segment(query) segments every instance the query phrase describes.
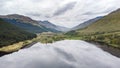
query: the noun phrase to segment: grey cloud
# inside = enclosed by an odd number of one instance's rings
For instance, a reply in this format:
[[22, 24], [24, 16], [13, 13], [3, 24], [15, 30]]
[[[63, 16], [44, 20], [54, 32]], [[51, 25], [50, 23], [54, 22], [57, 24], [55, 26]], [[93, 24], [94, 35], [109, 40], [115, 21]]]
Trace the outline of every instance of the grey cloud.
[[[33, 19], [40, 20], [48, 20], [57, 25], [63, 26], [71, 28], [90, 19], [98, 16], [103, 16], [109, 13], [118, 8], [120, 8], [120, 0], [97, 0], [99, 1], [93, 0], [86, 1], [84, 0], [0, 0], [0, 13], [1, 15], [14, 14], [20, 14], [24, 15], [29, 16]], [[66, 2], [66, 6], [65, 4]]]
[[89, 12], [87, 12], [82, 15], [89, 15], [98, 14], [100, 13]]
[[30, 12], [32, 13], [26, 13], [26, 15], [27, 15], [38, 17], [42, 15], [38, 13], [34, 13]]
[[50, 18], [50, 16], [48, 15], [44, 16], [47, 18]]
[[0, 0], [0, 3], [6, 2], [10, 0]]
[[53, 15], [58, 16], [56, 15], [60, 15], [68, 11], [69, 10], [73, 9], [76, 3], [77, 2], [72, 2], [65, 5], [65, 6], [57, 10]]
[[9, 0], [1, 0], [0, 2], [0, 6], [1, 8], [4, 4], [5, 3]]
[[0, 0], [0, 14], [5, 14], [9, 12], [10, 11], [8, 11], [4, 8], [5, 4], [10, 0]]
[[44, 0], [42, 0], [30, 0], [33, 2], [40, 2]]
[[89, 11], [82, 14], [85, 15], [89, 15], [87, 16], [93, 15], [106, 14], [112, 12], [112, 10], [113, 10], [117, 9], [114, 7], [110, 7], [101, 11], [92, 11], [94, 12]]

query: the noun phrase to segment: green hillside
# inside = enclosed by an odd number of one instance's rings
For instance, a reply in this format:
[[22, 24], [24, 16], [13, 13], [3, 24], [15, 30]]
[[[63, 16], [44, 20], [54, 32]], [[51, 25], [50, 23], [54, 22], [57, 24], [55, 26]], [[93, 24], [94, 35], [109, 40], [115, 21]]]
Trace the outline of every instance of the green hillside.
[[47, 28], [51, 25], [48, 24], [48, 26], [43, 25], [41, 25], [45, 23], [41, 21], [41, 23], [37, 22], [39, 21], [34, 20], [29, 17], [23, 15], [15, 14], [10, 14], [8, 15], [0, 15], [0, 19], [1, 18], [5, 21], [18, 27], [21, 29], [31, 33], [36, 33], [49, 32], [53, 32], [57, 33], [62, 31], [60, 31], [55, 29], [49, 28]]
[[[27, 23], [20, 21], [17, 19], [13, 19], [3, 18], [4, 21], [9, 22], [9, 23], [14, 25], [24, 30], [32, 33], [36, 33], [49, 32], [57, 32], [55, 33], [59, 32], [61, 32], [53, 29], [47, 28], [46, 27], [41, 25], [39, 26], [34, 25], [31, 23]], [[38, 25], [39, 25], [39, 24], [38, 23]]]
[[35, 36], [36, 38], [36, 35], [22, 30], [11, 24], [2, 20], [1, 18], [0, 21], [0, 47], [6, 46], [11, 44], [16, 43], [20, 41], [22, 41], [34, 38]]
[[78, 32], [89, 33], [91, 33], [100, 32], [98, 33], [103, 32], [109, 32], [116, 31], [120, 31], [120, 10], [116, 10], [118, 11], [113, 12], [99, 20], [95, 23], [86, 28], [82, 30], [78, 30]]
[[73, 37], [77, 37], [77, 39], [81, 39], [89, 41], [99, 42], [102, 43], [116, 47], [119, 47], [120, 49], [120, 10], [116, 10], [118, 11], [115, 11], [105, 16], [101, 19], [90, 25], [86, 28], [82, 29], [80, 29], [66, 33], [68, 35]]

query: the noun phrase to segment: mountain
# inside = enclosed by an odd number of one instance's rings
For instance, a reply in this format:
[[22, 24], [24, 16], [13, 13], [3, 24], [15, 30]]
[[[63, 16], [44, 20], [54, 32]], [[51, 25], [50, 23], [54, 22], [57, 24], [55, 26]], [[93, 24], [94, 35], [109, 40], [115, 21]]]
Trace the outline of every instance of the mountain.
[[39, 21], [39, 25], [40, 24], [48, 28], [60, 31], [65, 32], [69, 30], [69, 28], [64, 27], [52, 24], [51, 22], [47, 21]]
[[106, 45], [112, 46], [118, 48], [120, 48], [120, 9], [117, 10], [105, 16], [93, 23], [87, 27], [83, 29], [79, 29], [77, 30], [71, 31], [67, 33], [66, 34], [72, 37], [74, 37], [88, 41], [97, 42], [104, 44], [103, 43]]
[[7, 22], [2, 19], [0, 19], [0, 47], [6, 46], [11, 44], [16, 43], [20, 41], [22, 41], [34, 38], [35, 36], [36, 38], [36, 35], [25, 31]]
[[48, 28], [45, 26], [38, 23], [38, 21], [32, 19], [26, 16], [16, 14], [12, 14], [10, 15], [3, 15], [5, 16], [1, 15], [0, 18], [1, 18], [5, 20], [5, 21], [10, 23], [20, 28], [32, 33], [36, 33], [49, 32], [60, 32], [60, 31], [53, 29]]
[[36, 33], [49, 32], [49, 31], [52, 32], [59, 32], [56, 30], [49, 29], [43, 26], [37, 26], [29, 23], [25, 23], [17, 20], [15, 19], [8, 19], [4, 18], [4, 20], [22, 29], [32, 33]]
[[94, 23], [98, 20], [102, 18], [102, 16], [98, 17], [97, 17], [93, 19], [91, 19], [83, 23], [76, 26], [71, 29], [73, 30], [81, 29], [85, 28], [90, 25]]
[[37, 21], [33, 20], [30, 18], [26, 16], [17, 14], [11, 14], [9, 15], [0, 15], [0, 19], [1, 18], [14, 19], [21, 22], [28, 23], [36, 25], [39, 23]]
[[109, 32], [120, 31], [120, 9], [118, 9], [118, 10], [111, 13], [106, 16], [105, 16], [94, 23], [90, 25], [86, 28], [82, 30], [81, 29], [77, 30], [80, 32], [87, 33], [91, 33], [100, 32], [98, 33], [103, 32]]

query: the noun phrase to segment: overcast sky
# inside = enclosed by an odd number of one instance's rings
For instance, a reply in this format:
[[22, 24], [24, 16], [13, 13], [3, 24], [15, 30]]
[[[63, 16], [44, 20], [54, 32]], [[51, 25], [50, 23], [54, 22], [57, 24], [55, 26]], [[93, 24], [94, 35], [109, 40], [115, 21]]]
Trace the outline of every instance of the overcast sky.
[[73, 27], [90, 19], [94, 18], [98, 16], [102, 16], [107, 14], [119, 8], [120, 8], [120, 0], [0, 0], [0, 15], [13, 14], [20, 14], [28, 16], [32, 18], [32, 19], [39, 20], [48, 20], [53, 23], [57, 25], [59, 25], [67, 27]]

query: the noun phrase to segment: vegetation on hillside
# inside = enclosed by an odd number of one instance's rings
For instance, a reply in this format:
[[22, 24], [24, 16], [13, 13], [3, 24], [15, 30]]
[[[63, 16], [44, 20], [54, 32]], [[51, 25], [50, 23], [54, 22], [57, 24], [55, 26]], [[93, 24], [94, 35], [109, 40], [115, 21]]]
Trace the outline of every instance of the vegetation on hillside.
[[86, 28], [81, 30], [82, 29], [80, 29], [76, 31], [84, 34], [85, 33], [86, 34], [87, 33], [91, 34], [94, 33], [92, 34], [97, 33], [102, 33], [111, 32], [115, 32], [120, 31], [120, 10], [118, 10], [118, 11], [110, 13], [109, 15], [103, 17], [103, 18], [92, 24]]
[[54, 32], [59, 32], [59, 31], [47, 28], [46, 27], [41, 25], [41, 26], [34, 25], [26, 22], [26, 23], [22, 21], [16, 19], [12, 19], [4, 18], [5, 21], [14, 25], [24, 30], [32, 33], [36, 33], [49, 32], [49, 31]]
[[19, 42], [25, 40], [31, 39], [35, 37], [36, 37], [36, 35], [22, 30], [11, 24], [2, 20], [1, 18], [0, 20], [0, 47], [11, 45], [11, 44]]
[[120, 48], [120, 10], [116, 10], [118, 11], [113, 12], [99, 20], [94, 23], [83, 29], [79, 29], [75, 31], [71, 31], [65, 34], [68, 35], [70, 37], [77, 37], [77, 39], [82, 39], [87, 41], [91, 41], [103, 43], [108, 45]]
[[101, 34], [97, 33], [99, 34], [87, 35], [85, 35], [81, 38], [84, 40], [88, 41], [92, 41], [101, 43], [112, 46], [117, 47], [119, 47], [120, 49], [120, 32], [114, 32], [112, 33], [101, 33], [103, 34], [99, 33]]
[[15, 43], [11, 45], [5, 46], [0, 48], [0, 52], [3, 52], [8, 53], [16, 51], [22, 48], [30, 45], [31, 47], [32, 45], [31, 46], [30, 44], [38, 42], [45, 43], [45, 44], [50, 43], [61, 40], [64, 40], [65, 38], [66, 37], [62, 34], [53, 33], [49, 32], [43, 32], [45, 33], [38, 34], [37, 37], [32, 39], [23, 41], [16, 43]]
[[[37, 37], [36, 36], [36, 35], [23, 31], [16, 27], [0, 19], [0, 46], [2, 47], [4, 45], [9, 45], [11, 46], [5, 46], [7, 47], [0, 48], [0, 51], [13, 51], [18, 50], [22, 47], [31, 43], [35, 42], [50, 43], [61, 40], [67, 39], [84, 40], [88, 41], [97, 42], [111, 46], [115, 47], [120, 48], [120, 10], [115, 12], [114, 12], [106, 16], [92, 24], [87, 27], [83, 29], [74, 30], [66, 33], [64, 34], [58, 33], [60, 34], [48, 32], [45, 32], [37, 35]], [[32, 39], [28, 41], [24, 41], [22, 40], [27, 40], [25, 39]], [[16, 43], [14, 42], [18, 42], [20, 43], [18, 43], [11, 45], [9, 44]], [[35, 37], [37, 38], [34, 38], [34, 39], [31, 38]], [[21, 41], [23, 42], [19, 42], [20, 41]]]

